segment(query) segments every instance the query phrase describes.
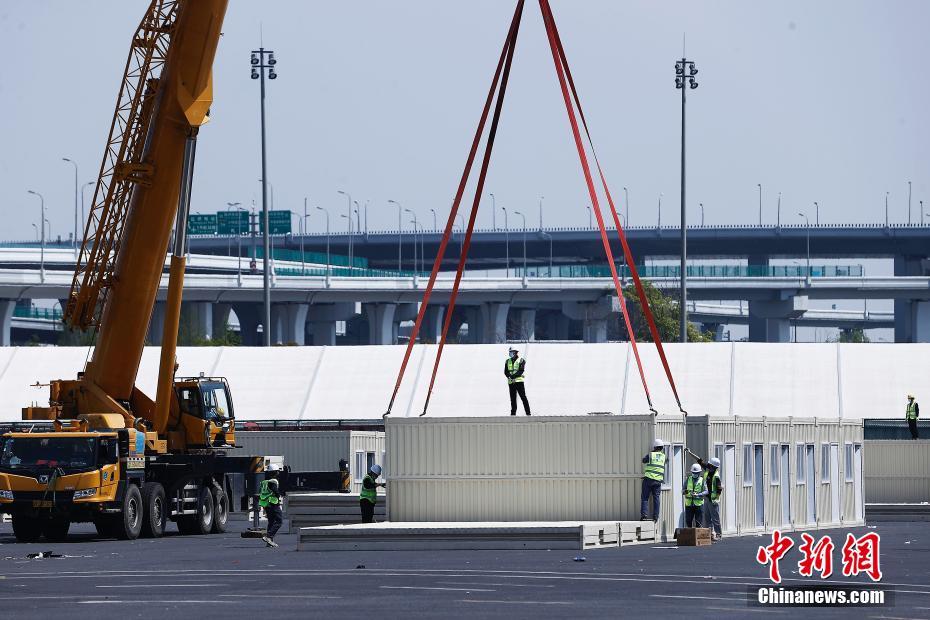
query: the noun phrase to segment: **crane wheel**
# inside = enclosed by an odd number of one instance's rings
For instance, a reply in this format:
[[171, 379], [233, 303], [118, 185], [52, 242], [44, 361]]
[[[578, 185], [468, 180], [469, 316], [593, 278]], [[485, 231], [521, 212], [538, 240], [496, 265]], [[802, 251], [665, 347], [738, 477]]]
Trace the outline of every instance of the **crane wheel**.
[[24, 543], [31, 543], [38, 542], [42, 533], [41, 522], [33, 518], [30, 518], [24, 515], [18, 515], [14, 514], [12, 518], [12, 525], [14, 534], [17, 542]]
[[178, 530], [185, 535], [203, 535], [210, 534], [213, 528], [215, 511], [214, 508], [213, 493], [210, 486], [201, 486], [198, 498], [195, 515], [188, 515], [177, 518]]
[[164, 488], [160, 483], [154, 482], [142, 484], [141, 495], [141, 504], [143, 509], [141, 535], [148, 538], [160, 538], [164, 533], [167, 511], [166, 497]]
[[226, 531], [229, 512], [229, 498], [223, 489], [219, 487], [213, 487], [212, 491], [214, 507], [214, 516], [212, 528], [212, 533], [222, 533]]
[[128, 484], [126, 489], [121, 506], [122, 510], [116, 521], [115, 533], [118, 538], [126, 540], [134, 540], [138, 538], [141, 532], [143, 523], [143, 515], [144, 511], [141, 493], [138, 486], [132, 484]]
[[48, 541], [55, 542], [62, 542], [66, 540], [71, 523], [67, 517], [56, 517], [43, 522], [42, 527], [43, 534]]

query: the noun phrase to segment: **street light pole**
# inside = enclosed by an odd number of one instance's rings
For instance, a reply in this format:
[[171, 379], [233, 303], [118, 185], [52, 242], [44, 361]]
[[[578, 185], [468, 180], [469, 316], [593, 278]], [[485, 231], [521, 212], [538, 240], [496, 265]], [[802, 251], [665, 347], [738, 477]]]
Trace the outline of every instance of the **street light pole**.
[[704, 207], [703, 203], [699, 203], [701, 211], [701, 229], [705, 226]]
[[590, 205], [586, 205], [586, 208], [588, 212], [589, 220], [589, 227], [587, 228], [593, 228], [592, 210]]
[[912, 185], [911, 181], [908, 181], [908, 225], [910, 226], [912, 222], [911, 217], [911, 193]]
[[266, 144], [265, 99], [265, 81], [266, 71], [269, 80], [274, 80], [277, 76], [275, 69], [276, 61], [273, 51], [260, 48], [251, 52], [251, 79], [260, 79], [261, 148], [262, 208], [262, 217], [264, 225], [263, 238], [263, 295], [264, 315], [263, 346], [271, 346], [271, 307], [269, 261], [270, 249], [270, 230], [269, 211], [267, 197], [267, 167]]
[[[242, 203], [238, 202], [227, 202], [227, 213], [231, 211], [237, 207]], [[232, 233], [228, 239], [227, 250], [227, 256], [231, 256], [231, 243]], [[237, 222], [236, 229], [238, 235], [238, 220]]]
[[433, 229], [434, 232], [438, 230], [437, 227], [437, 215], [435, 209], [431, 208], [429, 209], [432, 213], [434, 226]]
[[813, 204], [814, 204], [815, 208], [815, 226], [819, 226], [819, 203], [815, 201]]
[[389, 199], [387, 203], [393, 204], [397, 207], [398, 211], [398, 272], [402, 271], [402, 224], [401, 220], [402, 214], [402, 206], [398, 202]]
[[624, 187], [625, 200], [625, 204], [626, 214], [624, 227], [628, 224], [629, 220], [629, 202], [628, 191], [627, 187]]
[[889, 217], [888, 200], [889, 192], [886, 191], [885, 200], [885, 227], [887, 228], [889, 225]]
[[347, 197], [348, 238], [348, 256], [350, 269], [353, 264], [353, 254], [352, 231], [352, 199], [350, 194], [342, 190], [338, 190], [338, 193]]
[[519, 215], [522, 219], [523, 225], [523, 278], [526, 279], [528, 274], [527, 273], [527, 256], [526, 233], [526, 220], [525, 215], [518, 211], [514, 211], [515, 215]]
[[410, 222], [414, 224], [413, 248], [414, 250], [413, 269], [415, 273], [418, 271], [417, 256], [417, 219], [416, 214], [414, 211], [405, 208], [404, 211], [410, 213], [414, 219]]
[[301, 257], [301, 276], [305, 275], [305, 262], [304, 239], [306, 235], [306, 221], [308, 217], [307, 208], [307, 196], [304, 199], [304, 204], [303, 217], [301, 221], [301, 226], [302, 230], [300, 247]]
[[324, 212], [326, 216], [326, 254], [327, 258], [326, 269], [326, 281], [328, 286], [331, 271], [330, 252], [330, 219], [328, 210], [317, 205], [316, 209]]
[[761, 183], [757, 185], [759, 192], [759, 225], [761, 228], [763, 220], [762, 213], [762, 187]]
[[495, 197], [493, 193], [488, 193], [492, 200], [492, 227], [493, 231], [497, 231], [496, 224], [496, 204]]
[[680, 185], [681, 195], [681, 219], [680, 230], [681, 240], [680, 279], [680, 342], [687, 343], [687, 275], [686, 271], [687, 257], [687, 230], [686, 207], [686, 91], [696, 89], [699, 85], [694, 76], [698, 73], [694, 62], [683, 58], [675, 64], [676, 74], [676, 88], [681, 90], [681, 177]]
[[45, 214], [44, 197], [39, 193], [32, 190], [28, 190], [28, 194], [37, 195], [40, 199], [40, 213], [39, 228], [41, 229], [40, 240], [40, 282], [45, 283], [44, 255], [45, 243]]
[[810, 258], [810, 225], [808, 216], [804, 213], [799, 212], [798, 215], [804, 218], [806, 222], [807, 235], [806, 236], [806, 246], [807, 254], [806, 263], [807, 281], [810, 282], [811, 275]]
[[544, 198], [544, 196], [540, 196], [539, 201], [539, 230], [543, 230], [543, 210], [542, 206]]
[[76, 253], [77, 250], [77, 239], [79, 226], [78, 219], [78, 195], [79, 191], [78, 184], [78, 167], [75, 161], [68, 158], [62, 158], [63, 161], [71, 163], [74, 167], [74, 225], [74, 229], [72, 246]]
[[658, 210], [657, 229], [661, 231], [661, 205], [662, 201], [663, 193], [659, 193], [658, 204]]
[[506, 259], [506, 264], [505, 277], [509, 278], [509, 226], [508, 215], [506, 207], [502, 206], [505, 218], [505, 237]]
[[544, 231], [540, 231], [540, 234], [545, 238], [549, 240], [549, 250], [550, 248], [549, 256], [549, 260], [548, 277], [552, 277], [553, 257], [553, 240], [552, 236]]
[[778, 193], [777, 204], [777, 221], [776, 219], [777, 226], [780, 230], [780, 214], [781, 196], [781, 192]]

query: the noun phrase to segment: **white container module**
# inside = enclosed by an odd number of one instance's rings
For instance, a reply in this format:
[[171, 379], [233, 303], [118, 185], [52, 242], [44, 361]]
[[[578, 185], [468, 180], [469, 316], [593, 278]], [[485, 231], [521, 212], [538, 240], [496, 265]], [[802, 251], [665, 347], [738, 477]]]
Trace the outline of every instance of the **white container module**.
[[865, 493], [869, 503], [898, 503], [917, 504], [930, 502], [930, 440], [925, 439], [917, 440], [866, 440], [865, 476]]

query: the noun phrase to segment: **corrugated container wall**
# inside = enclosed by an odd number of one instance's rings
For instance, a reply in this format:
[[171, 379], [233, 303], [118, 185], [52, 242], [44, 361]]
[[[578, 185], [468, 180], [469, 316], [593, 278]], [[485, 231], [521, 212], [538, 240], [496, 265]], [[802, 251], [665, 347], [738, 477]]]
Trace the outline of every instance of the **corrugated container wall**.
[[866, 496], [870, 503], [911, 503], [930, 502], [930, 440], [866, 440], [867, 455], [865, 461], [865, 482]]
[[[639, 518], [640, 479], [642, 475], [642, 459], [656, 436], [651, 416], [532, 417], [386, 419], [386, 439], [389, 462], [388, 517], [393, 521], [548, 521], [571, 520], [634, 520]], [[660, 431], [671, 441], [683, 439], [681, 419], [659, 419]]]

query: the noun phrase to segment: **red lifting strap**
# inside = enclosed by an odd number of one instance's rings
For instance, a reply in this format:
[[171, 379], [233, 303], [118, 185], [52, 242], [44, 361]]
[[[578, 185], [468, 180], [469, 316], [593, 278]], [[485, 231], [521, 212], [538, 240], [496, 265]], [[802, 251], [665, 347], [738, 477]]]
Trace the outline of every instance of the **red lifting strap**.
[[[408, 342], [403, 360], [385, 416], [389, 415], [395, 401], [414, 345], [416, 341], [435, 282], [443, 259], [475, 157], [499, 81], [501, 82], [501, 94], [504, 91], [509, 73], [517, 34], [525, 0], [519, 0], [507, 35], [463, 173], [437, 253], [426, 289]], [[503, 98], [502, 94], [498, 98], [487, 145], [485, 150], [481, 174], [476, 192], [458, 265], [456, 277], [445, 318], [439, 347], [430, 385], [430, 393], [434, 383], [440, 357], [451, 321], [458, 290], [466, 259], [485, 177]], [[424, 415], [430, 399], [428, 395], [423, 411]]]
[[[683, 410], [678, 392], [650, 306], [623, 229], [620, 221], [593, 143], [557, 28], [548, 0], [539, 0], [557, 71], [579, 151], [594, 206], [597, 210], [598, 206], [583, 150], [578, 134], [562, 71], [563, 67], [576, 106], [586, 134], [611, 211], [612, 216], [642, 309], [679, 409]], [[631, 328], [627, 320], [627, 326], [641, 375], [642, 368]], [[606, 236], [600, 217], [598, 210], [598, 220], [602, 236]], [[651, 403], [647, 389], [647, 400]]]

